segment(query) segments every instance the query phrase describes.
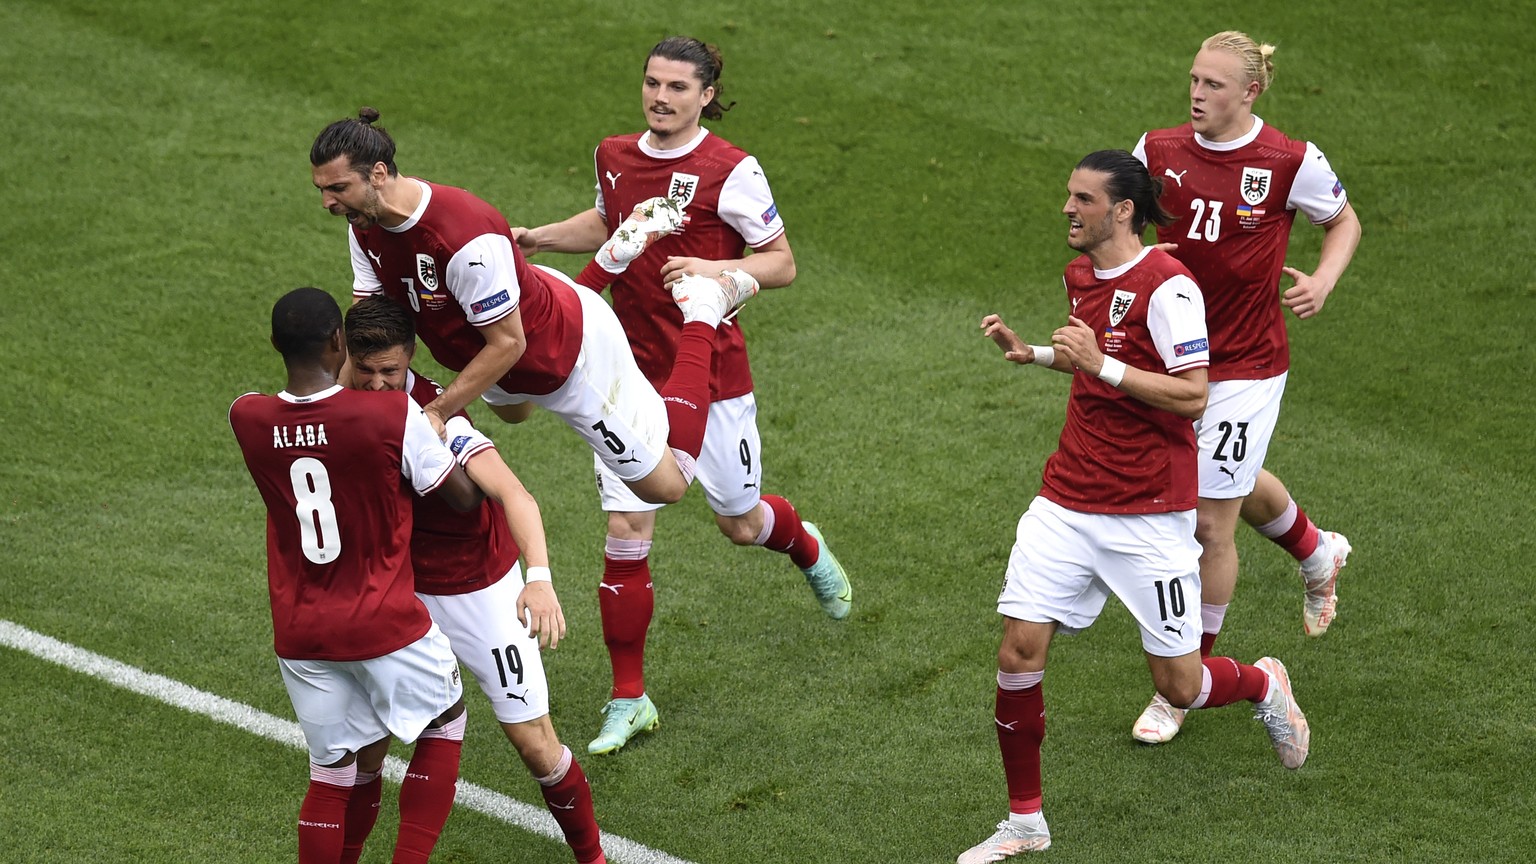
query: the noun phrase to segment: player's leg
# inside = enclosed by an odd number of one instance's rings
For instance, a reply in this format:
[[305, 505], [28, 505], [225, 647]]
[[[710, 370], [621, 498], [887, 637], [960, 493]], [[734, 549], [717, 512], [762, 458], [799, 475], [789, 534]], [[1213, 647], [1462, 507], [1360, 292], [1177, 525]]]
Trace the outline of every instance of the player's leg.
[[1280, 480], [1267, 471], [1262, 471], [1251, 494], [1243, 501], [1242, 518], [1262, 535], [1270, 539], [1296, 559], [1304, 587], [1304, 632], [1309, 636], [1320, 636], [1328, 629], [1335, 615], [1337, 602], [1336, 589], [1337, 578], [1353, 547], [1343, 535], [1319, 530], [1296, 503]]
[[1177, 657], [1161, 657], [1148, 652], [1147, 661], [1158, 693], [1172, 704], [1187, 710], [1215, 708], [1245, 701], [1254, 704], [1254, 715], [1264, 726], [1283, 765], [1290, 769], [1299, 768], [1306, 761], [1310, 744], [1310, 728], [1305, 716], [1295, 701], [1287, 671], [1279, 660], [1265, 656], [1251, 666], [1228, 657], [1216, 656], [1201, 658], [1196, 650]]
[[379, 814], [382, 791], [382, 769], [392, 739], [386, 737], [359, 750], [357, 756], [357, 771], [348, 801], [344, 826], [345, 838], [339, 864], [357, 864], [366, 841], [376, 823]]
[[825, 612], [834, 619], [846, 618], [851, 608], [852, 590], [846, 573], [814, 524], [803, 521], [790, 501], [777, 495], [760, 494], [762, 471], [760, 438], [756, 421], [756, 402], [752, 394], [712, 403], [705, 440], [698, 462], [698, 478], [723, 534], [737, 545], [757, 545], [787, 555], [801, 571]]
[[510, 572], [484, 589], [457, 595], [418, 595], [453, 646], [453, 651], [486, 696], [501, 727], [530, 773], [540, 782], [551, 810], [581, 864], [603, 860], [587, 780], [556, 736], [549, 715], [549, 689], [538, 641], [517, 618], [517, 599], [524, 585], [520, 565], [514, 565]]
[[383, 738], [387, 745], [389, 731], [374, 712], [366, 688], [350, 671], [353, 664], [313, 660], [291, 660], [279, 658], [279, 668], [309, 749], [310, 781], [300, 810], [297, 827], [300, 864], [331, 864], [341, 860], [347, 837], [347, 813], [358, 770], [355, 753]]
[[639, 733], [654, 730], [659, 724], [659, 714], [645, 687], [644, 668], [646, 637], [655, 606], [649, 556], [655, 524], [655, 510], [660, 506], [641, 501], [627, 486], [617, 482], [601, 461], [596, 463], [601, 502], [608, 519], [602, 579], [597, 590], [604, 642], [608, 652], [612, 673], [610, 700], [603, 708], [604, 721], [598, 734], [588, 745], [589, 754], [615, 753]]
[[1037, 496], [1019, 522], [997, 608], [1003, 619], [1003, 637], [999, 650], [994, 722], [1009, 796], [1009, 813], [991, 836], [959, 855], [958, 864], [982, 864], [1025, 852], [1049, 848], [1050, 832], [1043, 816], [1040, 753], [1046, 728], [1042, 684], [1050, 641], [1057, 629], [1073, 633], [1090, 625], [1102, 609], [1109, 593], [1091, 573], [1091, 534], [1083, 531], [1082, 516]]

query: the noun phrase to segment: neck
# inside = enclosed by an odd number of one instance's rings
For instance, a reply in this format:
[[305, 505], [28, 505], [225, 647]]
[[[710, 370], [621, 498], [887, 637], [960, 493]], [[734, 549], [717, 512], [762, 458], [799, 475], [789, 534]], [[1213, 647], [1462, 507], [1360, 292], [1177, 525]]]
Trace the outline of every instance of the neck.
[[1086, 252], [1094, 268], [1101, 271], [1113, 270], [1133, 260], [1141, 253], [1143, 246], [1139, 236], [1128, 233], [1117, 234], [1111, 239]]
[[665, 136], [651, 129], [648, 134], [650, 146], [658, 150], [672, 150], [685, 145], [694, 139], [699, 134], [701, 127], [697, 123], [690, 127]]
[[318, 367], [295, 367], [289, 366], [285, 391], [291, 395], [300, 397], [313, 395], [335, 386], [337, 382], [337, 374]]
[[403, 224], [420, 205], [422, 194], [421, 186], [409, 178], [402, 176], [396, 176], [388, 179], [380, 191], [380, 200], [383, 210], [378, 218], [379, 224], [385, 227], [393, 228]]
[[1249, 112], [1244, 114], [1219, 133], [1205, 136], [1207, 140], [1218, 143], [1236, 140], [1251, 131], [1255, 122], [1253, 115]]

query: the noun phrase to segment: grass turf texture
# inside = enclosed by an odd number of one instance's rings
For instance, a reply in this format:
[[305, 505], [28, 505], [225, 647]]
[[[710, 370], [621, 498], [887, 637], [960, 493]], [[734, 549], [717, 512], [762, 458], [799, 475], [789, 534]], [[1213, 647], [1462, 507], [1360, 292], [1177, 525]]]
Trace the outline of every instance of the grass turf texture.
[[[653, 561], [658, 601], [648, 681], [663, 727], [611, 759], [584, 758], [604, 828], [696, 862], [946, 861], [987, 833], [1007, 807], [990, 716], [998, 622], [992, 606], [1014, 529], [1060, 426], [1067, 379], [1004, 364], [974, 326], [994, 310], [1035, 342], [1060, 322], [1064, 180], [1080, 155], [1181, 120], [1188, 61], [1204, 35], [1234, 26], [1279, 44], [1277, 80], [1258, 113], [1285, 131], [1318, 142], [1342, 174], [1366, 229], [1360, 255], [1321, 317], [1292, 324], [1295, 369], [1270, 464], [1320, 524], [1347, 532], [1357, 550], [1343, 581], [1340, 620], [1322, 641], [1304, 640], [1292, 562], [1245, 530], [1243, 580], [1220, 647], [1246, 661], [1270, 653], [1285, 659], [1316, 731], [1310, 764], [1287, 774], [1244, 709], [1203, 713], [1167, 748], [1136, 748], [1127, 731], [1151, 691], [1130, 620], [1116, 606], [1086, 636], [1057, 642], [1047, 681], [1046, 796], [1056, 861], [1245, 860], [1274, 855], [1332, 861], [1515, 860], [1535, 845], [1530, 600], [1534, 281], [1529, 266], [1536, 121], [1514, 106], [1536, 83], [1533, 18], [1521, 3], [1250, 4], [1232, 18], [1178, 4], [1014, 5], [703, 3], [656, 15], [596, 4], [393, 6], [61, 2], [0, 5], [0, 144], [6, 181], [3, 338], [12, 382], [0, 398], [0, 430], [13, 445], [0, 474], [0, 617], [284, 717], [291, 713], [270, 653], [259, 506], [224, 418], [233, 396], [282, 383], [264, 332], [272, 300], [299, 283], [348, 292], [343, 224], [319, 211], [304, 157], [315, 132], [364, 103], [381, 108], [404, 171], [476, 190], [520, 224], [538, 224], [591, 206], [590, 150], [602, 135], [638, 129], [640, 61], [661, 35], [687, 31], [723, 46], [726, 96], [740, 105], [715, 129], [760, 157], [774, 185], [801, 268], [795, 287], [758, 298], [745, 313], [757, 377], [769, 488], [821, 525], [857, 584], [851, 620], [827, 622], [786, 560], [726, 545], [697, 495], [664, 514]], [[305, 781], [303, 755], [0, 649], [0, 860], [293, 861], [293, 820]], [[476, 412], [543, 506], [571, 637], [549, 656], [557, 728], [578, 753], [598, 727], [608, 679], [595, 602], [603, 530], [582, 445], [549, 416], [511, 430]], [[461, 810], [448, 823], [438, 861], [568, 861], [564, 848]], [[464, 777], [535, 804], [539, 796], [473, 692]], [[1291, 262], [1311, 269], [1321, 232], [1299, 226]], [[387, 860], [390, 797], [365, 861]]]

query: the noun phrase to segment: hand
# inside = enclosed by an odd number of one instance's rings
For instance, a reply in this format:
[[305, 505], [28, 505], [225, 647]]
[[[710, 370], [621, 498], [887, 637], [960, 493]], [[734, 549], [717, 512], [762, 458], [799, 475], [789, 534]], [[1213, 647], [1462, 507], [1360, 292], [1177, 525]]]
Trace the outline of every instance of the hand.
[[1053, 333], [1052, 343], [1058, 354], [1066, 357], [1074, 367], [1094, 376], [1098, 375], [1102, 368], [1104, 359], [1098, 345], [1094, 331], [1084, 322], [1074, 316], [1069, 316], [1068, 324]]
[[660, 271], [664, 285], [668, 290], [685, 275], [694, 274], [714, 278], [725, 269], [728, 262], [708, 260], [690, 257], [669, 256]]
[[1333, 287], [1300, 270], [1287, 266], [1282, 268], [1283, 272], [1294, 280], [1295, 284], [1282, 294], [1282, 305], [1289, 309], [1300, 319], [1306, 319], [1320, 312]]
[[1006, 326], [1000, 316], [992, 313], [983, 318], [980, 326], [983, 335], [991, 339], [1004, 353], [1005, 360], [1021, 364], [1028, 364], [1034, 362], [1035, 356], [1033, 348], [1022, 341], [1017, 334]]
[[446, 425], [445, 420], [441, 415], [433, 403], [423, 408], [423, 412], [431, 424], [434, 430], [440, 439], [446, 441]]
[[532, 230], [525, 227], [512, 227], [511, 234], [513, 241], [526, 256], [536, 254], [540, 251], [539, 243], [535, 237]]
[[541, 648], [555, 649], [566, 631], [566, 624], [560, 604], [551, 583], [547, 581], [537, 581], [526, 584], [516, 602], [518, 621], [529, 629], [530, 635], [537, 637]]

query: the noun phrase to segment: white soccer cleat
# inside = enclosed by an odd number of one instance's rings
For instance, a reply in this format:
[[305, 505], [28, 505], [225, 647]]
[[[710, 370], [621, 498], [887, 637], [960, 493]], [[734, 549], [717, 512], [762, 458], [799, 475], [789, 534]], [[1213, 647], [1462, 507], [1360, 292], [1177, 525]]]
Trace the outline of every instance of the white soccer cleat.
[[1189, 709], [1175, 708], [1160, 694], [1156, 694], [1143, 712], [1137, 719], [1133, 727], [1133, 738], [1141, 743], [1158, 744], [1172, 740], [1179, 732]]
[[655, 197], [639, 204], [598, 251], [595, 259], [604, 270], [614, 274], [621, 273], [654, 242], [676, 230], [682, 224], [684, 215], [681, 205], [675, 198]]
[[1350, 543], [1343, 535], [1333, 532], [1323, 532], [1319, 543], [1326, 544], [1326, 552], [1320, 565], [1312, 571], [1303, 566], [1300, 571], [1305, 586], [1304, 607], [1304, 631], [1307, 636], [1316, 637], [1324, 634], [1336, 615], [1337, 599], [1336, 589], [1338, 576], [1352, 550]]
[[685, 324], [698, 320], [716, 327], [731, 309], [731, 298], [722, 284], [724, 277], [716, 279], [694, 274], [685, 274], [671, 287], [674, 300], [683, 313]]
[[1307, 719], [1295, 701], [1287, 670], [1281, 661], [1266, 656], [1253, 664], [1268, 674], [1273, 685], [1265, 699], [1255, 704], [1254, 717], [1265, 725], [1277, 754], [1285, 767], [1292, 770], [1300, 768], [1306, 761], [1310, 747], [1310, 729]]
[[744, 271], [737, 269], [723, 271], [720, 276], [721, 285], [726, 289], [727, 299], [729, 303], [724, 319], [728, 320], [734, 317], [743, 305], [760, 291], [760, 285], [754, 277]]
[[994, 834], [960, 855], [956, 864], [989, 864], [1025, 852], [1047, 850], [1051, 844], [1049, 830], [1042, 817], [1040, 828], [1034, 829], [1017, 822], [1009, 820], [999, 823]]

